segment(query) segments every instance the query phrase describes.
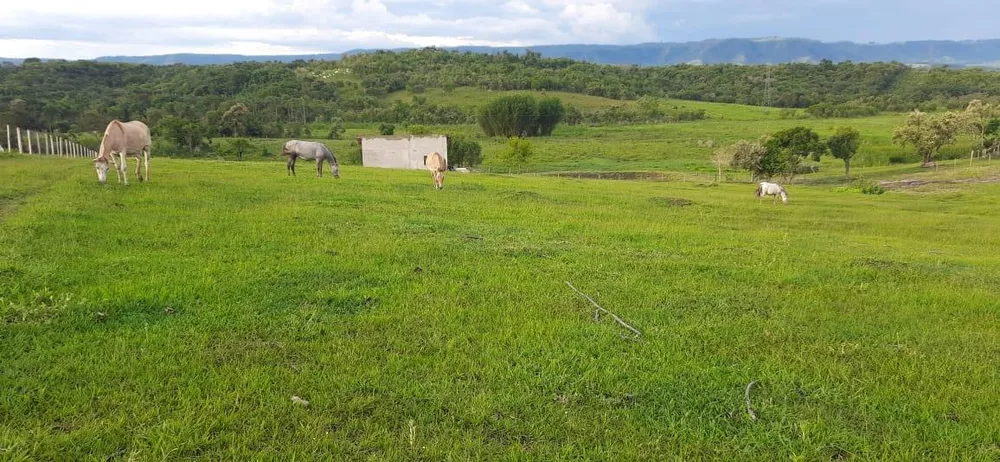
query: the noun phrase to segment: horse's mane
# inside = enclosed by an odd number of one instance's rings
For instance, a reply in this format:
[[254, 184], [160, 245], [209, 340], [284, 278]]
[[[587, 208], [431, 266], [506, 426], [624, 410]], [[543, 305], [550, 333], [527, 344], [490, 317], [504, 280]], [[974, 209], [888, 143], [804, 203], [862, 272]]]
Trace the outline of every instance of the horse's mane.
[[98, 159], [106, 158], [107, 154], [106, 148], [106, 144], [112, 131], [113, 127], [117, 128], [121, 135], [121, 139], [120, 141], [124, 143], [125, 135], [125, 130], [120, 120], [114, 119], [107, 126], [99, 148]]

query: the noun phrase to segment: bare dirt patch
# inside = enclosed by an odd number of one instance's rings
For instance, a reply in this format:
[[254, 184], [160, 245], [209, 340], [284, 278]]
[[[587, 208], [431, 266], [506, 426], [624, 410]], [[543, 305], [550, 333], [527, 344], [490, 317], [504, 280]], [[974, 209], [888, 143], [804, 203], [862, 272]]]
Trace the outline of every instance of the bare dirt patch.
[[645, 181], [667, 181], [671, 179], [670, 175], [660, 172], [552, 172], [541, 175], [569, 178], [588, 179], [623, 180], [629, 180], [634, 181], [638, 180]]
[[951, 185], [966, 184], [989, 183], [995, 183], [1000, 182], [1000, 176], [991, 176], [991, 177], [945, 180], [926, 179], [928, 180], [918, 179], [909, 179], [890, 181], [882, 181], [878, 184], [886, 189], [895, 190], [903, 190], [917, 188], [930, 185]]

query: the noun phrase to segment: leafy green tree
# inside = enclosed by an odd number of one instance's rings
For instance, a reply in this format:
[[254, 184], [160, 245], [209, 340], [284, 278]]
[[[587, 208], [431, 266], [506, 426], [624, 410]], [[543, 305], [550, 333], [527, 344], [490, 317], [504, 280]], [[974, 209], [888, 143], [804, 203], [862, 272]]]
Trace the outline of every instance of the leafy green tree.
[[229, 152], [236, 156], [238, 160], [242, 161], [245, 153], [249, 152], [252, 146], [248, 140], [244, 138], [236, 138], [229, 143]]
[[393, 124], [386, 123], [382, 123], [379, 128], [380, 134], [384, 136], [390, 136], [394, 134], [395, 128]]
[[986, 150], [989, 156], [990, 160], [992, 160], [992, 156], [1000, 150], [1000, 118], [994, 118], [987, 124], [986, 133]]
[[954, 143], [961, 125], [961, 116], [952, 112], [948, 112], [940, 114], [929, 114], [916, 110], [909, 114], [905, 122], [894, 130], [893, 137], [893, 142], [903, 146], [913, 146], [922, 158], [922, 166], [929, 166], [935, 157], [943, 146]]
[[860, 146], [861, 140], [861, 136], [857, 129], [850, 127], [839, 127], [832, 136], [828, 137], [827, 144], [829, 149], [834, 158], [843, 160], [845, 165], [845, 175], [850, 180], [850, 172], [851, 160], [856, 154]]
[[976, 139], [980, 155], [986, 151], [987, 147], [987, 141], [990, 134], [990, 122], [995, 119], [998, 114], [998, 110], [994, 106], [979, 99], [976, 99], [969, 102], [963, 114], [961, 131], [967, 133]]
[[303, 136], [304, 125], [299, 122], [294, 122], [287, 124], [284, 128], [284, 136], [290, 138], [299, 138]]
[[769, 139], [765, 138], [760, 141], [752, 141], [740, 140], [729, 148], [732, 157], [731, 166], [750, 171], [753, 180], [762, 179], [769, 179], [778, 174], [786, 173], [788, 169], [787, 150], [767, 149], [766, 144]]
[[734, 160], [736, 150], [735, 145], [731, 146], [727, 146], [716, 150], [713, 155], [712, 160], [713, 164], [717, 167], [718, 171], [716, 179], [716, 182], [722, 182], [723, 169], [727, 166], [732, 165]]
[[242, 103], [238, 103], [231, 106], [222, 116], [221, 121], [222, 125], [232, 136], [236, 137], [247, 133], [247, 127], [250, 116], [250, 112], [246, 105]]
[[169, 140], [178, 147], [185, 148], [190, 152], [196, 152], [206, 145], [207, 131], [203, 126], [196, 122], [172, 116], [166, 116], [157, 127], [158, 134]]
[[827, 146], [821, 141], [820, 136], [807, 127], [799, 126], [775, 132], [771, 134], [765, 146], [769, 150], [785, 150], [791, 155], [801, 159], [809, 157], [817, 161], [826, 152]]

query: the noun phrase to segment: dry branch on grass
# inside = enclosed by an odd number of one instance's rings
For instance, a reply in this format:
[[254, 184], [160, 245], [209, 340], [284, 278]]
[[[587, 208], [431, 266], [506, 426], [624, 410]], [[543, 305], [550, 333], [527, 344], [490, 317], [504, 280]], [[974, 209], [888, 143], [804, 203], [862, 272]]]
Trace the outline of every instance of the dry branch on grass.
[[603, 312], [611, 316], [616, 322], [636, 335], [636, 337], [641, 337], [641, 332], [623, 321], [620, 317], [602, 307], [588, 295], [575, 288], [569, 281], [564, 281], [571, 289], [591, 302], [596, 308], [594, 315], [595, 322], [599, 320], [600, 313]]
[[749, 415], [752, 421], [756, 421], [758, 418], [756, 411], [752, 408], [750, 394], [753, 387], [759, 383], [755, 380], [747, 385], [745, 392], [745, 396], [746, 408]]

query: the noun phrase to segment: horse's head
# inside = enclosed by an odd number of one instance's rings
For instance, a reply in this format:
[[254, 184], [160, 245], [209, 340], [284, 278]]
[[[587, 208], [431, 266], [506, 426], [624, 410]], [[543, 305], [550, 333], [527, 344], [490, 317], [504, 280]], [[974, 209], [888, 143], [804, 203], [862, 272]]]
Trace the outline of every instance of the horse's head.
[[94, 164], [100, 184], [105, 184], [107, 179], [107, 173], [109, 168], [108, 159], [105, 157], [100, 157], [95, 159]]
[[757, 189], [756, 187], [755, 196], [758, 197], [758, 198], [762, 196], [763, 192], [763, 186], [759, 184], [758, 185]]
[[339, 164], [335, 163], [333, 163], [331, 167], [332, 171], [332, 173], [335, 179], [339, 179], [340, 178], [339, 171]]

